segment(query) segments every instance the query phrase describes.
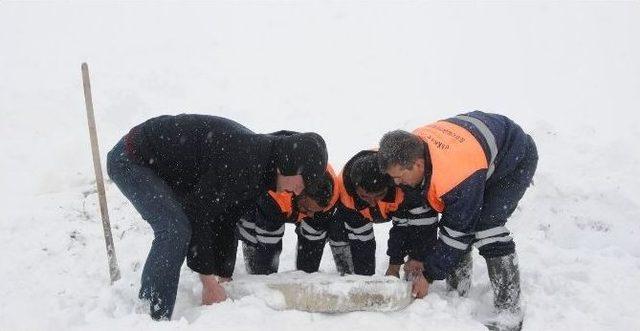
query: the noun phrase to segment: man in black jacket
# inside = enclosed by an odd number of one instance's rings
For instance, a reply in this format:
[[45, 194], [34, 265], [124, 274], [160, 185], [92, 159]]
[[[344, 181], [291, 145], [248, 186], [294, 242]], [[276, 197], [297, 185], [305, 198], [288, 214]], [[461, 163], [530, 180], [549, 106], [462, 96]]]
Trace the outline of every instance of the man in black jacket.
[[175, 116], [162, 116], [151, 119], [133, 128], [109, 153], [107, 164], [109, 176], [153, 229], [154, 239], [142, 273], [140, 298], [150, 301], [151, 316], [155, 319], [170, 319], [174, 306], [181, 266], [186, 256], [188, 266], [199, 274], [203, 284], [202, 303], [209, 304], [226, 300], [226, 295], [217, 278], [230, 279], [234, 264], [237, 241], [233, 231], [236, 220], [255, 205], [258, 196], [269, 190], [286, 191], [299, 194], [307, 183], [313, 182], [323, 174], [327, 165], [327, 153], [324, 139], [315, 133], [298, 133], [285, 136], [255, 133], [234, 121], [216, 116], [183, 114]]

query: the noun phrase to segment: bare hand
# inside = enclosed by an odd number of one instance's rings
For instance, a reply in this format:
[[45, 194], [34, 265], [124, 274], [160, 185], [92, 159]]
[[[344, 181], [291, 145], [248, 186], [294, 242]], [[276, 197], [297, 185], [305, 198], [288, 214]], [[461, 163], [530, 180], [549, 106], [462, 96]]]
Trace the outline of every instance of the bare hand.
[[393, 276], [397, 278], [401, 278], [400, 277], [399, 273], [401, 265], [389, 264], [388, 268], [385, 274], [387, 276]]
[[422, 298], [427, 295], [429, 286], [429, 284], [423, 274], [424, 268], [424, 264], [420, 261], [412, 259], [405, 263], [404, 268], [407, 279], [408, 280], [412, 281], [412, 295], [416, 298]]
[[220, 277], [218, 277], [218, 283], [221, 284], [229, 282], [233, 280], [232, 278]]
[[414, 259], [410, 259], [409, 261], [404, 264], [404, 266], [405, 274], [410, 278], [422, 273], [424, 270], [424, 264], [420, 261]]
[[420, 299], [425, 297], [428, 293], [429, 285], [429, 283], [422, 273], [418, 273], [420, 274], [414, 276], [413, 278], [412, 285], [412, 295], [416, 298]]
[[[214, 303], [218, 303], [226, 300], [227, 296], [223, 287], [221, 286], [213, 275], [199, 275], [203, 285], [202, 294], [202, 305], [210, 305]], [[224, 282], [223, 279], [221, 279], [221, 282]], [[224, 279], [224, 280], [229, 281], [229, 279]]]

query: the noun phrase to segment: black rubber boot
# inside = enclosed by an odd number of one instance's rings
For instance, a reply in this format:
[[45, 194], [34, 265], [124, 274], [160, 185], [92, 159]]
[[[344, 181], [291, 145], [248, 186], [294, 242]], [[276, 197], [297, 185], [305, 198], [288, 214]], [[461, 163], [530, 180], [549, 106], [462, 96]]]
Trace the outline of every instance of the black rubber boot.
[[353, 274], [353, 264], [351, 252], [349, 245], [345, 245], [339, 246], [330, 245], [336, 267], [337, 270], [340, 275]]
[[489, 276], [493, 290], [494, 296], [494, 304], [497, 314], [496, 321], [492, 321], [486, 325], [491, 330], [512, 331], [521, 330], [523, 321], [523, 315], [521, 307], [520, 298], [521, 291], [520, 286], [520, 280], [517, 255], [514, 253], [500, 257], [486, 258]]
[[248, 274], [262, 274], [266, 275], [268, 274], [277, 273], [279, 265], [279, 251], [275, 254], [271, 254], [268, 252], [261, 251], [258, 247], [250, 245], [242, 241], [243, 255], [245, 263], [245, 268]]
[[473, 267], [473, 262], [472, 258], [471, 251], [468, 251], [463, 257], [456, 268], [447, 276], [446, 281], [448, 291], [456, 291], [461, 296], [466, 296], [470, 290], [471, 284], [471, 278]]

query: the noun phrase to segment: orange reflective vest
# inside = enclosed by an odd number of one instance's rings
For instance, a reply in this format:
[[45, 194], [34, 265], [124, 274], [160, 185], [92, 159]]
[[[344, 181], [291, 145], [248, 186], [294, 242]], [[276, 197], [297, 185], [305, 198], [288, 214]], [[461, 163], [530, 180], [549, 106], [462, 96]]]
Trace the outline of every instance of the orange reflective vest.
[[[343, 205], [348, 209], [357, 210], [359, 213], [370, 221], [373, 221], [373, 216], [371, 212], [371, 207], [369, 207], [359, 210], [355, 206], [355, 199], [347, 191], [344, 184], [343, 179], [343, 174], [341, 173], [338, 177], [338, 184], [340, 188], [340, 200]], [[393, 202], [388, 202], [381, 200], [378, 201], [377, 206], [384, 220], [388, 219], [389, 215], [393, 212], [397, 211], [404, 199], [404, 192], [400, 188], [396, 187], [395, 190], [395, 198]]]
[[471, 175], [479, 170], [488, 168], [487, 158], [481, 145], [471, 133], [464, 128], [446, 121], [440, 121], [418, 128], [413, 133], [419, 136], [427, 143], [432, 170], [431, 179], [427, 191], [426, 198], [431, 207], [439, 212], [443, 211], [445, 206], [442, 197]]
[[[282, 212], [289, 218], [293, 215], [294, 209], [293, 202], [294, 194], [287, 192], [279, 192], [271, 190], [268, 192], [271, 197], [276, 203]], [[340, 189], [337, 184], [338, 180], [334, 171], [331, 165], [327, 165], [327, 171], [330, 175], [333, 181], [333, 188], [332, 197], [329, 204], [323, 211], [324, 212], [328, 211], [334, 207], [337, 202], [339, 198]], [[306, 214], [299, 211], [296, 221], [300, 221], [309, 216]]]

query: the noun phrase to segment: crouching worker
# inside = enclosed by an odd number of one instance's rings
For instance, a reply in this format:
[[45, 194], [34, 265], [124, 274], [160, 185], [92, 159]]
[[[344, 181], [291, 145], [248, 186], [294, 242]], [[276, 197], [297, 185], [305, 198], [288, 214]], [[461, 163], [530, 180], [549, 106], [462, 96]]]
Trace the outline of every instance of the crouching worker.
[[421, 127], [411, 133], [399, 130], [386, 133], [380, 141], [379, 158], [380, 168], [394, 178], [396, 183], [421, 190], [424, 205], [441, 213], [439, 224], [439, 239], [433, 252], [421, 260], [415, 259], [405, 265], [414, 276], [414, 293], [419, 297], [426, 296], [430, 282], [447, 278], [449, 287], [464, 294], [470, 285], [471, 263], [470, 252], [472, 245], [477, 247], [481, 256], [485, 258], [494, 295], [494, 303], [499, 316], [495, 323], [489, 322], [490, 327], [505, 330], [519, 329], [522, 324], [522, 314], [520, 304], [520, 279], [514, 241], [505, 225], [531, 183], [537, 165], [538, 155], [533, 139], [511, 120], [504, 116], [475, 111]]
[[[373, 224], [393, 221], [389, 234], [387, 253], [389, 257], [389, 264], [385, 275], [399, 277], [400, 268], [407, 256], [414, 259], [420, 259], [431, 250], [436, 240], [437, 230], [437, 214], [432, 210], [423, 208], [422, 200], [413, 195], [405, 194], [400, 188], [396, 187], [391, 177], [379, 170], [376, 151], [365, 150], [358, 153], [347, 162], [340, 176], [341, 180], [340, 204], [336, 212], [336, 220], [344, 224], [351, 250], [353, 261], [354, 273], [362, 275], [371, 275], [375, 274], [376, 264], [375, 256], [376, 246]], [[414, 240], [414, 238], [429, 238], [425, 240]]]
[[170, 319], [174, 308], [181, 266], [188, 254], [188, 266], [199, 274], [203, 285], [202, 302], [208, 304], [225, 300], [226, 294], [214, 275], [230, 277], [233, 267], [237, 245], [233, 230], [240, 216], [255, 205], [259, 195], [269, 190], [301, 193], [305, 182], [310, 182], [322, 176], [327, 165], [327, 154], [324, 140], [316, 133], [304, 133], [283, 137], [266, 134], [258, 134], [231, 120], [215, 116], [182, 114], [177, 116], [162, 116], [151, 119], [133, 128], [108, 154], [107, 169], [110, 177], [154, 231], [154, 238], [142, 272], [140, 299], [148, 300], [152, 319]]
[[294, 223], [296, 227], [297, 240], [296, 251], [296, 269], [310, 273], [318, 271], [326, 241], [328, 240], [333, 254], [337, 269], [340, 274], [352, 273], [351, 258], [349, 249], [342, 224], [335, 222], [333, 216], [338, 199], [339, 191], [333, 169], [329, 166], [321, 179], [307, 185], [301, 194], [297, 195], [287, 192], [278, 192], [270, 191], [260, 197], [256, 208], [243, 216], [237, 226], [239, 237], [242, 241], [246, 269], [249, 274], [269, 274], [278, 272], [279, 264], [279, 257], [282, 250], [282, 240], [285, 230], [285, 223]]

